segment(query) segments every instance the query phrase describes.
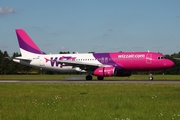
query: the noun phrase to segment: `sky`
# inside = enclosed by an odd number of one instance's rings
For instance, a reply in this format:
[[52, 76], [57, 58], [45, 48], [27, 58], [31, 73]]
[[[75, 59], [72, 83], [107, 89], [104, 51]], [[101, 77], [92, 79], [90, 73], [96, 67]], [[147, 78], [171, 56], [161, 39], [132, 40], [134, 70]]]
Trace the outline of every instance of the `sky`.
[[15, 29], [20, 28], [24, 29], [35, 42], [41, 50], [47, 53], [58, 53], [61, 51], [66, 51], [82, 53], [93, 52], [107, 52], [130, 51], [147, 51], [160, 52], [164, 54], [169, 54], [178, 53], [180, 50], [180, 0], [0, 0], [0, 50], [8, 52], [10, 56], [15, 52], [20, 52], [15, 31]]

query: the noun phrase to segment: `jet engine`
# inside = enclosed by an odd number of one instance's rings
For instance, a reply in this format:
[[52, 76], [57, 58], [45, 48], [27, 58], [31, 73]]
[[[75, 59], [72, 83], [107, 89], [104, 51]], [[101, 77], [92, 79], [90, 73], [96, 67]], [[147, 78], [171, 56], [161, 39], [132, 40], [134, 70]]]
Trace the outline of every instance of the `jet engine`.
[[114, 67], [101, 67], [97, 68], [94, 72], [94, 75], [97, 76], [107, 77], [111, 76], [116, 75], [116, 68]]

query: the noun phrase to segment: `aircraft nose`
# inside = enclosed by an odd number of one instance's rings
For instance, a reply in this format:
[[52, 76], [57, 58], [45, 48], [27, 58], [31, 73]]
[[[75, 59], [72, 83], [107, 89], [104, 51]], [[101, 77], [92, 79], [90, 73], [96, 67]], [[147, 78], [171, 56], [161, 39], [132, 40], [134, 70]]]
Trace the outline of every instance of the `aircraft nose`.
[[166, 65], [169, 69], [170, 68], [174, 66], [174, 62], [170, 60], [169, 59], [166, 63]]

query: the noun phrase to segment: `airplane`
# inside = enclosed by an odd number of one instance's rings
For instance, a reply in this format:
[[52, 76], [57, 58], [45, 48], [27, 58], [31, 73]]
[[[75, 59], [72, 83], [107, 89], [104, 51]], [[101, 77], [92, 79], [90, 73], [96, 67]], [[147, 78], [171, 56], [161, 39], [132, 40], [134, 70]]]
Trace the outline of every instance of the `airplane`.
[[170, 68], [174, 66], [174, 62], [166, 58], [162, 53], [156, 52], [149, 52], [151, 51], [143, 52], [122, 52], [100, 53], [95, 53], [61, 54], [47, 54], [44, 52], [40, 50], [40, 49], [23, 29], [15, 29], [18, 41], [21, 54], [21, 56], [17, 57], [14, 58], [13, 61], [21, 64], [39, 68], [43, 69], [59, 71], [66, 72], [86, 72], [87, 74], [88, 75], [84, 78], [87, 80], [91, 80], [93, 79], [92, 75], [97, 76], [98, 81], [99, 80], [104, 80], [104, 77], [116, 76], [120, 77], [131, 76], [132, 71], [148, 71], [149, 73], [149, 80], [153, 80], [153, 75], [152, 77], [151, 71], [157, 70], [161, 70]]

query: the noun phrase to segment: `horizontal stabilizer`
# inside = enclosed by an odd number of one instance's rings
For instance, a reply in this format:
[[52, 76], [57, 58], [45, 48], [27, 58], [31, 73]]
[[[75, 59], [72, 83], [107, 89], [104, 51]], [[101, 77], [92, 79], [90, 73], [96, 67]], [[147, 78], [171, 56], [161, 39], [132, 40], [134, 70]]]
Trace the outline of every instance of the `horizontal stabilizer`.
[[31, 61], [33, 59], [30, 59], [22, 57], [15, 57], [14, 59], [20, 60]]

